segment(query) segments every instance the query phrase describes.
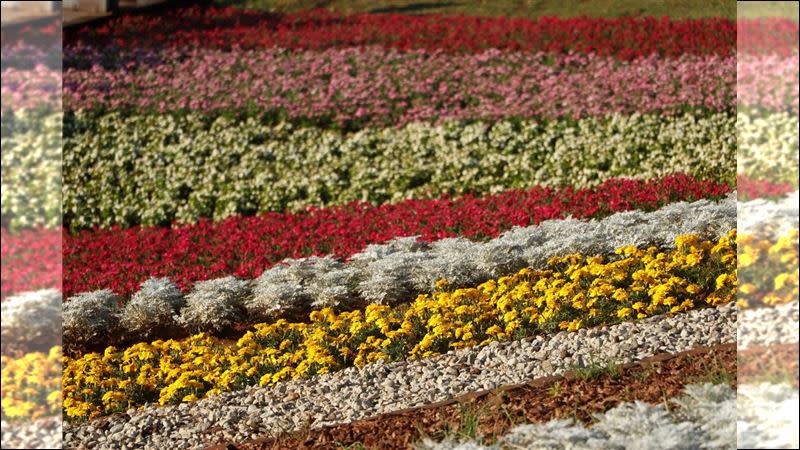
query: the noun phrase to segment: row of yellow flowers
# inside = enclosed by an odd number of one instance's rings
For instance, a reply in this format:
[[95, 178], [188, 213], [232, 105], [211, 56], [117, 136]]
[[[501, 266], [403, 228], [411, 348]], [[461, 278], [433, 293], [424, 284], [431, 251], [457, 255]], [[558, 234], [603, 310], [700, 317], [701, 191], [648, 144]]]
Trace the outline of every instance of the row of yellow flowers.
[[[199, 334], [187, 340], [140, 344], [121, 352], [111, 348], [102, 355], [93, 354], [76, 360], [66, 359], [65, 385], [70, 393], [64, 405], [68, 417], [80, 419], [141, 404], [146, 401], [175, 402], [259, 382], [265, 384], [282, 379], [334, 370], [349, 365], [359, 366], [378, 359], [428, 356], [454, 348], [560, 329], [573, 329], [628, 318], [729, 301], [737, 273], [731, 271], [731, 235], [714, 245], [689, 236], [678, 239], [678, 251], [665, 253], [628, 247], [618, 250], [618, 257], [605, 259], [575, 256], [554, 259], [550, 267], [540, 271], [526, 269], [510, 277], [490, 281], [472, 289], [447, 290], [443, 280], [440, 292], [420, 297], [411, 306], [392, 309], [380, 306], [338, 315], [328, 310], [313, 312], [310, 324], [279, 323], [258, 326], [230, 348], [207, 336]], [[747, 235], [738, 238], [739, 305], [744, 306], [774, 305], [798, 300], [798, 230], [775, 241], [759, 240]], [[61, 409], [61, 348], [55, 346], [48, 354], [32, 353], [19, 358], [2, 357], [2, 415], [6, 420], [35, 418], [56, 413]], [[81, 369], [90, 369], [84, 376], [75, 376]], [[641, 300], [646, 286], [646, 302]]]
[[44, 416], [60, 414], [62, 407], [61, 385], [62, 369], [62, 361], [61, 346], [52, 347], [48, 354], [40, 352], [28, 353], [18, 359], [2, 355], [2, 416], [3, 420], [28, 419], [36, 419]]
[[757, 239], [751, 235], [743, 235], [738, 240], [738, 261], [740, 284], [740, 291], [737, 305], [743, 307], [772, 306], [787, 303], [798, 300], [798, 250], [800, 243], [798, 230], [794, 230], [775, 241]]
[[391, 360], [426, 357], [465, 347], [487, 344], [491, 341], [516, 339], [535, 334], [577, 329], [733, 301], [737, 286], [735, 230], [715, 243], [691, 235], [678, 237], [675, 251], [625, 246], [609, 257], [586, 257], [579, 255], [551, 258], [547, 267], [538, 270], [528, 269], [471, 288], [449, 289], [446, 280], [439, 281], [436, 292], [417, 297], [412, 303], [395, 307], [372, 305], [363, 310], [336, 313], [328, 308], [311, 312], [308, 324], [283, 321], [257, 325], [233, 345], [224, 345], [221, 341], [202, 333], [181, 341], [171, 340], [136, 344], [122, 351], [110, 346], [103, 354], [91, 353], [77, 359], [65, 358], [63, 379], [64, 413], [69, 420], [81, 420], [153, 402], [163, 404], [192, 401], [204, 396], [257, 384], [266, 385], [287, 379], [310, 376], [353, 366], [360, 367], [380, 359]]

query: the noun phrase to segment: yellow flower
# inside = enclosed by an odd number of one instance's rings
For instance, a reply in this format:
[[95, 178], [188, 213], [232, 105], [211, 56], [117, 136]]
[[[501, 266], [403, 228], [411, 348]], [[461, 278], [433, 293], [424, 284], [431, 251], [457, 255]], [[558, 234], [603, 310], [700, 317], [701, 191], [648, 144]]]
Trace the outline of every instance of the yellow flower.
[[582, 325], [582, 320], [578, 319], [576, 319], [568, 323], [567, 330], [568, 331], [576, 331], [580, 329]]
[[702, 255], [692, 253], [688, 255], [687, 255], [685, 259], [686, 263], [686, 266], [691, 267], [697, 266], [702, 260], [703, 259]]
[[719, 275], [716, 279], [715, 283], [716, 285], [716, 289], [720, 289], [727, 283], [728, 279], [728, 274], [723, 274]]
[[105, 404], [113, 402], [117, 402], [125, 400], [126, 396], [123, 392], [115, 391], [109, 391], [102, 396], [102, 402]]
[[624, 289], [620, 288], [614, 292], [613, 297], [616, 300], [622, 302], [626, 301], [630, 298], [628, 294]]
[[774, 278], [774, 288], [776, 291], [784, 288], [786, 285], [791, 276], [789, 273], [784, 272], [779, 274]]
[[[473, 345], [485, 345], [493, 341], [550, 332], [556, 327], [573, 332], [591, 324], [607, 324], [622, 319], [642, 318], [665, 311], [665, 306], [677, 311], [733, 301], [737, 283], [736, 262], [723, 259], [736, 252], [735, 241], [714, 243], [691, 237], [681, 240], [680, 250], [622, 248], [614, 255], [585, 257], [579, 254], [553, 258], [553, 266], [525, 270], [471, 287], [452, 290], [441, 282], [434, 293], [420, 295], [411, 303], [398, 306], [370, 305], [361, 310], [338, 313], [329, 308], [309, 312], [310, 322], [290, 322], [282, 318], [270, 324], [259, 324], [232, 344], [202, 333], [183, 340], [157, 341], [135, 345], [123, 351], [110, 348], [102, 353], [64, 359], [63, 384], [63, 408], [67, 418], [87, 418], [122, 408], [139, 406], [139, 400], [120, 397], [125, 392], [150, 392], [162, 404], [191, 400], [256, 383], [264, 386], [280, 381], [326, 373], [352, 366], [359, 367], [385, 359], [422, 358]], [[4, 357], [3, 382], [3, 413], [33, 414], [24, 399], [10, 397], [16, 392], [60, 392], [61, 371], [53, 369], [53, 387], [17, 386], [13, 383], [46, 384], [27, 370], [22, 377], [8, 376]], [[780, 295], [757, 295], [766, 303], [782, 301], [796, 291], [797, 277], [787, 269], [788, 276], [769, 275], [766, 280], [778, 280], [783, 289]], [[789, 245], [786, 250], [774, 250], [773, 263], [794, 249]], [[686, 271], [684, 265], [696, 255], [694, 270]], [[755, 251], [764, 254], [773, 247], [758, 245]], [[709, 293], [706, 289], [719, 281], [721, 288]], [[16, 364], [31, 364], [21, 358]]]
[[699, 240], [699, 236], [691, 234], [679, 236], [675, 239], [675, 243], [679, 250], [697, 246]]
[[497, 325], [493, 325], [486, 330], [486, 334], [491, 335], [489, 336], [494, 336], [498, 334], [502, 333], [503, 330]]
[[739, 267], [744, 268], [751, 266], [755, 261], [755, 259], [753, 255], [748, 253], [742, 253], [738, 255], [738, 263]]
[[508, 323], [514, 321], [519, 315], [517, 311], [513, 310], [508, 312], [503, 315], [503, 320]]

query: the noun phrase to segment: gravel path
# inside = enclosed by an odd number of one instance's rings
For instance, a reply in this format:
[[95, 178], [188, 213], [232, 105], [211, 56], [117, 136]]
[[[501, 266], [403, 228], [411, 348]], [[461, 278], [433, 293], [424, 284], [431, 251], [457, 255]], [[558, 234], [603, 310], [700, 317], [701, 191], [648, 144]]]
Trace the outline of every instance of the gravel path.
[[796, 301], [783, 305], [740, 311], [737, 326], [738, 330], [737, 344], [740, 349], [758, 345], [763, 346], [778, 344], [798, 343], [798, 335], [800, 331], [798, 320], [800, 320], [799, 303]]
[[641, 402], [625, 403], [595, 416], [597, 421], [589, 428], [570, 419], [553, 420], [545, 423], [519, 425], [493, 445], [485, 446], [475, 442], [438, 442], [425, 441], [419, 446], [420, 450], [492, 450], [507, 449], [588, 450], [601, 448], [607, 450], [648, 449], [690, 450], [699, 448], [714, 449], [736, 449], [736, 391], [727, 385], [704, 384], [687, 386], [684, 395], [670, 401], [670, 406], [679, 406], [679, 408], [668, 408], [666, 404], [651, 405]]
[[718, 308], [697, 310], [674, 316], [664, 316], [572, 333], [562, 332], [555, 335], [461, 350], [434, 358], [385, 364], [374, 364], [361, 369], [351, 368], [305, 380], [296, 380], [267, 387], [255, 387], [216, 396], [193, 403], [166, 407], [150, 407], [116, 417], [65, 428], [65, 446], [69, 448], [193, 448], [212, 443], [238, 441], [300, 429], [348, 422], [392, 411], [439, 401], [464, 393], [489, 389], [506, 384], [521, 383], [538, 377], [558, 374], [577, 366], [610, 359], [623, 363], [664, 352], [674, 353], [700, 346], [735, 342], [736, 307], [730, 304]]
[[12, 424], [2, 421], [2, 448], [23, 448], [30, 449], [41, 448], [45, 449], [56, 448], [61, 448], [62, 444], [62, 421], [60, 417], [55, 418], [47, 418], [20, 424], [16, 423]]

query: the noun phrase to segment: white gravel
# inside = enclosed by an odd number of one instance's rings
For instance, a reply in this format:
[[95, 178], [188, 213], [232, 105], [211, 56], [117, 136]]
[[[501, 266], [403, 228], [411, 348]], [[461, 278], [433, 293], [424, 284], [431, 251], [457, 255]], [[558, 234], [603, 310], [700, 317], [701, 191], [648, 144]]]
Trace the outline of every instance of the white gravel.
[[17, 448], [18, 449], [53, 449], [62, 447], [62, 421], [60, 417], [40, 419], [31, 422], [13, 423], [8, 423], [2, 420], [2, 448], [7, 449]]
[[237, 441], [305, 428], [344, 423], [400, 409], [423, 405], [451, 398], [458, 395], [531, 380], [539, 377], [558, 374], [575, 367], [589, 364], [591, 360], [625, 363], [664, 352], [676, 353], [704, 345], [708, 346], [734, 342], [736, 335], [736, 307], [731, 304], [722, 307], [697, 310], [673, 316], [664, 316], [572, 333], [562, 332], [555, 335], [461, 350], [433, 358], [384, 364], [374, 364], [361, 369], [352, 368], [303, 380], [295, 380], [268, 387], [254, 387], [178, 406], [158, 407], [151, 406], [110, 420], [104, 425], [97, 421], [65, 428], [65, 445], [69, 448], [197, 448], [206, 444], [230, 440]]
[[[587, 450], [602, 449], [609, 450], [642, 449], [665, 450], [736, 449], [736, 391], [726, 385], [686, 385], [684, 394], [666, 404], [650, 405], [644, 402], [624, 403], [605, 412], [595, 415], [596, 421], [590, 428], [571, 419], [554, 420], [544, 423], [528, 424], [517, 426], [493, 445], [485, 446], [472, 441], [462, 442], [450, 440], [442, 442], [424, 441], [418, 445], [418, 450], [490, 450], [513, 449], [564, 450]], [[667, 406], [680, 406], [674, 409]]]
[[745, 309], [739, 312], [739, 319], [737, 325], [737, 347], [742, 349], [752, 346], [765, 346], [777, 344], [785, 344], [798, 343], [798, 337], [800, 330], [798, 323], [800, 319], [799, 305], [797, 301], [773, 307], [765, 307], [754, 309]]

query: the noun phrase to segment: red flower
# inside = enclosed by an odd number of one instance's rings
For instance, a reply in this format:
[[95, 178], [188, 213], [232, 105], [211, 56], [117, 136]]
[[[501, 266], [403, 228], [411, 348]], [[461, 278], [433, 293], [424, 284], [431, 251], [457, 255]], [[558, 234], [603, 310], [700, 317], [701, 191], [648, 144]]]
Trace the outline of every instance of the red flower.
[[[150, 276], [169, 276], [184, 289], [197, 281], [231, 274], [241, 277], [256, 277], [264, 270], [287, 257], [295, 258], [331, 254], [344, 258], [362, 250], [368, 244], [384, 242], [395, 237], [418, 235], [429, 241], [451, 236], [463, 236], [475, 239], [492, 238], [514, 226], [528, 226], [545, 220], [564, 217], [595, 218], [630, 209], [652, 210], [671, 202], [721, 196], [731, 190], [729, 186], [708, 181], [699, 181], [684, 175], [674, 175], [663, 179], [650, 181], [615, 179], [591, 189], [558, 189], [538, 187], [525, 191], [516, 190], [480, 197], [465, 195], [459, 198], [417, 199], [378, 206], [358, 202], [327, 208], [312, 208], [299, 213], [268, 213], [250, 217], [236, 216], [217, 223], [207, 220], [171, 228], [143, 227], [86, 230], [75, 235], [64, 232], [64, 291], [66, 295], [102, 288], [110, 288], [123, 295], [129, 295], [137, 290], [140, 283]], [[7, 276], [13, 277], [22, 266], [16, 266]]]
[[740, 200], [744, 201], [761, 198], [779, 198], [798, 189], [790, 183], [774, 183], [768, 180], [755, 180], [750, 178], [745, 175], [739, 174], [737, 177], [737, 195]]
[[[655, 53], [664, 56], [674, 56], [686, 53], [729, 55], [736, 51], [736, 25], [734, 21], [718, 18], [674, 20], [666, 18], [566, 18], [544, 17], [534, 20], [524, 18], [385, 14], [361, 14], [342, 16], [321, 10], [284, 15], [228, 8], [194, 8], [177, 9], [163, 15], [131, 14], [110, 21], [108, 25], [78, 32], [66, 29], [65, 44], [84, 43], [97, 46], [113, 43], [132, 49], [166, 46], [175, 47], [189, 46], [259, 48], [275, 46], [296, 49], [316, 49], [335, 47], [378, 45], [406, 50], [422, 48], [450, 52], [475, 52], [488, 48], [521, 51], [576, 52], [615, 56], [621, 59], [631, 59]], [[769, 33], [761, 29], [750, 32], [752, 40], [766, 39]], [[792, 27], [790, 21], [775, 21], [781, 27]]]

